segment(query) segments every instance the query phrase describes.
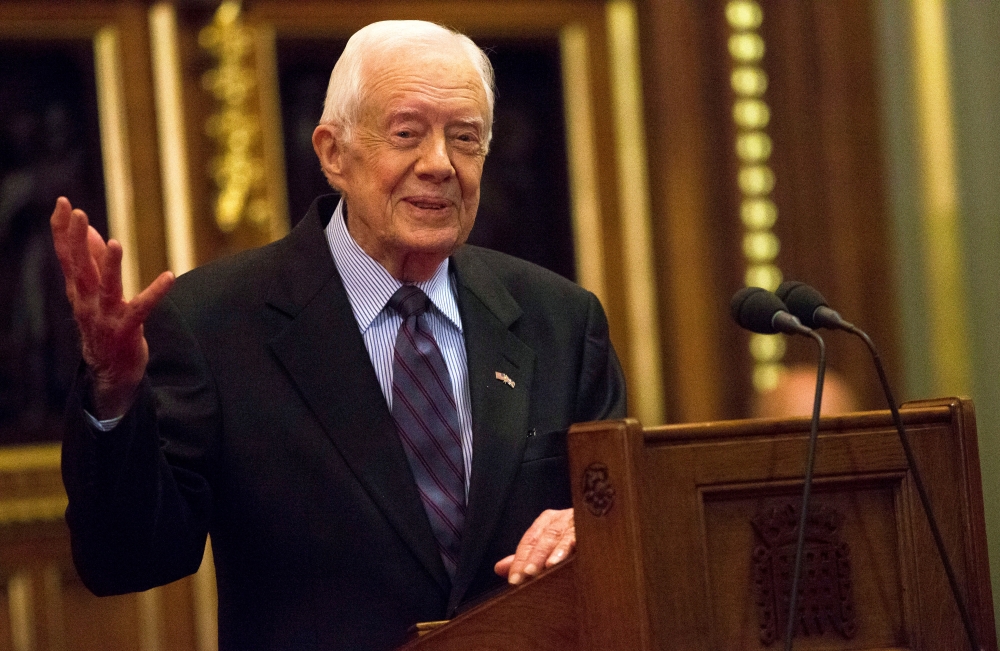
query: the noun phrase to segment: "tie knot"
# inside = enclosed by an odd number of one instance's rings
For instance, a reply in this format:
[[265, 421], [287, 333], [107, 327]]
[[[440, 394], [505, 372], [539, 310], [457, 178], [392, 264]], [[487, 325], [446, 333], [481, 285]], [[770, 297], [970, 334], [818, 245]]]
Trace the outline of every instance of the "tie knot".
[[401, 315], [404, 320], [412, 316], [419, 316], [427, 310], [429, 300], [426, 294], [420, 289], [413, 285], [403, 285], [389, 298], [388, 305], [394, 309]]

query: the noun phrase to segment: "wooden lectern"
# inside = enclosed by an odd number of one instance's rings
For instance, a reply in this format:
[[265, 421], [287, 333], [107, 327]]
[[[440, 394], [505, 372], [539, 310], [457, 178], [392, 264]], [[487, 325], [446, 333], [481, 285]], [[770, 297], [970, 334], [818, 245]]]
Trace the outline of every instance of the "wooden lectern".
[[[577, 553], [560, 566], [465, 613], [404, 647], [407, 651], [482, 650], [582, 650], [593, 651], [782, 649], [810, 420], [749, 420], [642, 428], [634, 419], [574, 425], [569, 434], [570, 468], [578, 538]], [[825, 418], [821, 421], [794, 648], [799, 649], [911, 649], [953, 651], [968, 649], [965, 633], [890, 415], [886, 410]], [[969, 400], [946, 399], [906, 404], [901, 411], [935, 515], [983, 649], [997, 650], [989, 576], [974, 409]]]

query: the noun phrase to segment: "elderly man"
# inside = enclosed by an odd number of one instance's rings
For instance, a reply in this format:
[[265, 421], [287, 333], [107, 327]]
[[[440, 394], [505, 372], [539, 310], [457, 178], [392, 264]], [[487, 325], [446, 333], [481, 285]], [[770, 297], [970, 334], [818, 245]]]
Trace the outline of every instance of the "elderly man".
[[592, 295], [547, 271], [495, 252], [464, 245], [476, 215], [481, 172], [492, 133], [492, 72], [487, 58], [469, 39], [434, 24], [400, 20], [373, 24], [354, 34], [332, 74], [324, 113], [312, 139], [325, 176], [342, 197], [320, 197], [290, 235], [274, 244], [201, 267], [176, 280], [166, 272], [130, 302], [121, 296], [119, 243], [104, 241], [63, 197], [52, 215], [53, 235], [82, 337], [85, 366], [69, 410], [63, 465], [74, 558], [84, 582], [98, 595], [143, 590], [195, 572], [210, 532], [218, 578], [221, 649], [387, 649], [402, 642], [411, 624], [452, 616], [460, 606], [508, 582], [515, 584], [566, 557], [575, 543], [562, 431], [573, 422], [624, 415], [624, 384], [600, 305]]

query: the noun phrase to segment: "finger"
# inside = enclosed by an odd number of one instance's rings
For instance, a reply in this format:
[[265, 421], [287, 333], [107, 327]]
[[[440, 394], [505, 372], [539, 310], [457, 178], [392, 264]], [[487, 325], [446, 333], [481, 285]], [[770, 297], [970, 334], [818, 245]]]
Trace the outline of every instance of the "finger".
[[538, 517], [522, 538], [515, 553], [513, 562], [509, 571], [508, 580], [510, 584], [517, 585], [522, 581], [525, 575], [530, 576], [537, 574], [562, 539], [566, 528], [572, 526], [572, 508], [562, 511], [547, 510]]
[[88, 226], [87, 237], [87, 244], [88, 250], [91, 256], [95, 261], [99, 269], [103, 268], [105, 258], [107, 251], [107, 245], [98, 231], [92, 226]]
[[576, 540], [575, 535], [575, 527], [571, 527], [564, 533], [562, 538], [545, 562], [545, 567], [549, 568], [565, 560], [574, 549]]
[[496, 574], [504, 578], [508, 577], [511, 565], [514, 559], [514, 555], [509, 555], [496, 563], [494, 569]]
[[87, 242], [88, 238], [89, 226], [85, 213], [79, 210], [73, 210], [71, 214], [67, 236], [76, 291], [82, 291], [86, 294], [91, 294], [99, 288], [99, 273], [95, 263], [91, 256]]
[[523, 573], [528, 576], [535, 576], [545, 567], [548, 559], [563, 541], [569, 525], [564, 517], [559, 517], [551, 520], [543, 529], [538, 539], [531, 548], [523, 567]]
[[132, 299], [129, 303], [129, 310], [122, 324], [123, 328], [130, 329], [138, 327], [143, 323], [154, 308], [173, 286], [175, 278], [172, 272], [164, 271], [146, 288]]
[[103, 311], [108, 312], [122, 303], [122, 273], [121, 269], [122, 249], [119, 243], [114, 240], [110, 240], [100, 260], [101, 266], [101, 281], [100, 304]]
[[64, 225], [72, 208], [70, 201], [64, 196], [59, 196], [56, 201], [52, 217], [50, 219], [50, 223], [54, 225], [58, 222]]
[[523, 570], [529, 557], [532, 549], [537, 540], [543, 525], [538, 524], [542, 516], [539, 517], [526, 532], [519, 543], [511, 560], [511, 564], [508, 570], [508, 582], [513, 585], [519, 584], [524, 579]]
[[70, 202], [64, 197], [59, 197], [56, 202], [53, 212], [50, 218], [50, 227], [54, 236], [59, 235], [63, 235], [68, 227], [72, 208]]
[[70, 202], [64, 197], [59, 197], [50, 220], [50, 226], [52, 234], [54, 247], [66, 282], [67, 295], [72, 299], [75, 282], [72, 280], [74, 276], [72, 264], [71, 246], [68, 240], [68, 229], [72, 210]]

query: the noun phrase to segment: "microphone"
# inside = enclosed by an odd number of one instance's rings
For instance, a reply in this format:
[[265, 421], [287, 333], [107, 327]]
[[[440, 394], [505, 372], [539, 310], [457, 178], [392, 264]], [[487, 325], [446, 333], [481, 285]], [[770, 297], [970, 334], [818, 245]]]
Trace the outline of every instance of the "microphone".
[[732, 298], [730, 304], [730, 312], [735, 322], [743, 328], [759, 334], [775, 334], [779, 332], [812, 336], [812, 330], [804, 326], [800, 319], [790, 313], [784, 302], [776, 294], [759, 287], [745, 287], [737, 292]]
[[808, 327], [845, 330], [861, 338], [869, 349], [885, 396], [920, 499], [964, 626], [972, 650], [979, 649], [972, 621], [961, 593], [935, 517], [912, 451], [908, 437], [876, 347], [868, 335], [853, 324], [844, 320], [839, 313], [829, 307], [826, 300], [818, 290], [802, 282], [796, 281], [786, 281], [779, 286], [775, 293], [787, 306], [790, 311]]
[[817, 328], [824, 327], [832, 329], [841, 329], [851, 331], [855, 326], [843, 319], [839, 313], [831, 309], [826, 300], [818, 290], [802, 282], [796, 281], [787, 281], [780, 284], [775, 294], [786, 304], [790, 312], [795, 315], [806, 325], [811, 328]]
[[815, 457], [826, 362], [825, 342], [812, 328], [805, 326], [798, 316], [789, 312], [787, 306], [778, 295], [759, 287], [748, 287], [738, 291], [731, 300], [730, 311], [735, 321], [743, 328], [761, 334], [774, 334], [778, 332], [808, 336], [814, 339], [819, 348], [816, 385], [806, 463], [797, 541], [791, 587], [785, 641], [785, 651], [791, 651], [793, 636], [797, 619], [798, 590], [801, 572]]

